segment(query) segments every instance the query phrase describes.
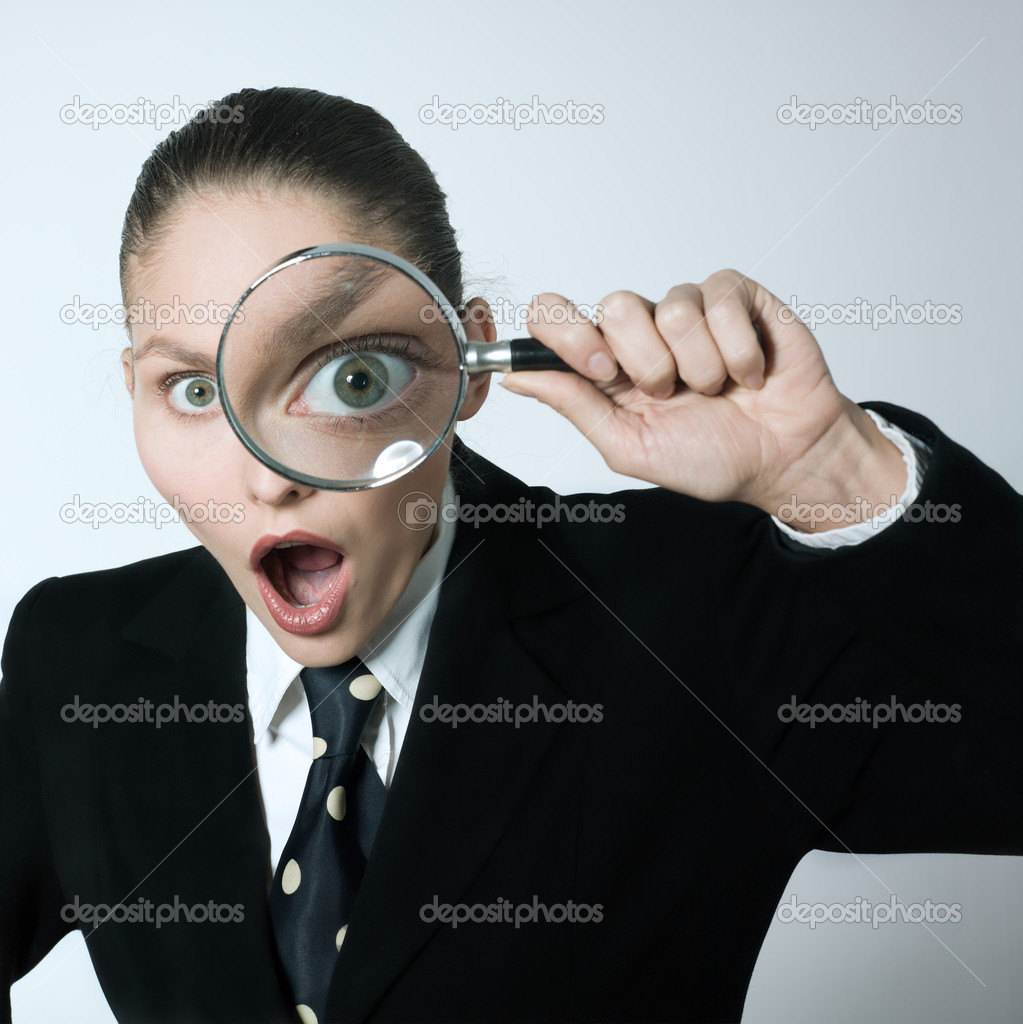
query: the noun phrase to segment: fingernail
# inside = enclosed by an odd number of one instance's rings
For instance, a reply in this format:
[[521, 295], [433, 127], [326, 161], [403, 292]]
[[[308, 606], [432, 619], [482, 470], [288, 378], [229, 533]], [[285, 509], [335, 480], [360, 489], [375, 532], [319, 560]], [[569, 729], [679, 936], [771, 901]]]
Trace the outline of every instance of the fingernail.
[[746, 377], [744, 381], [745, 386], [750, 389], [759, 389], [762, 385], [764, 381], [763, 373], [757, 372]]
[[601, 381], [609, 381], [618, 375], [618, 367], [614, 360], [604, 352], [597, 352], [591, 356], [587, 362], [587, 369], [594, 378]]

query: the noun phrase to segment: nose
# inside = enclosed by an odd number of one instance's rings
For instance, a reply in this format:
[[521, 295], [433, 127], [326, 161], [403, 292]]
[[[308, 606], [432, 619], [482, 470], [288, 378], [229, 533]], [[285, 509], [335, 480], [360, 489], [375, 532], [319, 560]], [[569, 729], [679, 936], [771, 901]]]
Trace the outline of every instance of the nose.
[[279, 474], [266, 466], [247, 451], [244, 455], [245, 463], [243, 478], [248, 497], [254, 503], [275, 507], [303, 500], [315, 491], [313, 487], [295, 482]]

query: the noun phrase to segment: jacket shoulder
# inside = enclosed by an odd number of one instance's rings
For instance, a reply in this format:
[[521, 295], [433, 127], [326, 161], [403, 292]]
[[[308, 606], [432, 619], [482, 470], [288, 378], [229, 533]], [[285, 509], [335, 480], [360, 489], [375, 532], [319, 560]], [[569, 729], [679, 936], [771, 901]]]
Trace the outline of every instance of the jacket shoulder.
[[20, 601], [11, 618], [4, 647], [4, 671], [12, 650], [28, 645], [39, 654], [62, 652], [80, 659], [109, 654], [110, 644], [132, 638], [133, 628], [142, 621], [152, 634], [160, 632], [150, 627], [163, 621], [168, 649], [174, 646], [182, 617], [195, 621], [196, 611], [225, 611], [242, 601], [216, 561], [203, 547], [194, 547], [117, 567], [46, 579], [35, 585]]

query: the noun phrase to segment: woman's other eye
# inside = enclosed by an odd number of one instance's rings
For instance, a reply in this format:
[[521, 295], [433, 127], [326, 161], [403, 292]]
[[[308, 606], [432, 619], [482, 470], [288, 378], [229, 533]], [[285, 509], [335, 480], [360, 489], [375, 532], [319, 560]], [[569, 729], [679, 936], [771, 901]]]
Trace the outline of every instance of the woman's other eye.
[[205, 412], [219, 405], [219, 397], [215, 383], [206, 378], [198, 376], [191, 376], [179, 380], [170, 387], [169, 394], [171, 403], [179, 412], [189, 415]]
[[317, 371], [300, 397], [309, 412], [331, 415], [350, 415], [375, 411], [386, 406], [401, 395], [415, 376], [415, 370], [406, 360], [383, 352], [346, 353], [333, 359]]

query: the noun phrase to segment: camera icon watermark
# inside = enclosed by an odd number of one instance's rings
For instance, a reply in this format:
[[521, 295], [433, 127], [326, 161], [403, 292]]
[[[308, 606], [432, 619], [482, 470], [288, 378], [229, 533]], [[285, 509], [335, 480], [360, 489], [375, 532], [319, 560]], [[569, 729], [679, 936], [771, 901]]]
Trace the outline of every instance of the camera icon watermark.
[[414, 530], [421, 530], [431, 527], [438, 522], [438, 504], [431, 496], [422, 492], [411, 492], [402, 497], [398, 505], [399, 517], [402, 523], [408, 528]]

